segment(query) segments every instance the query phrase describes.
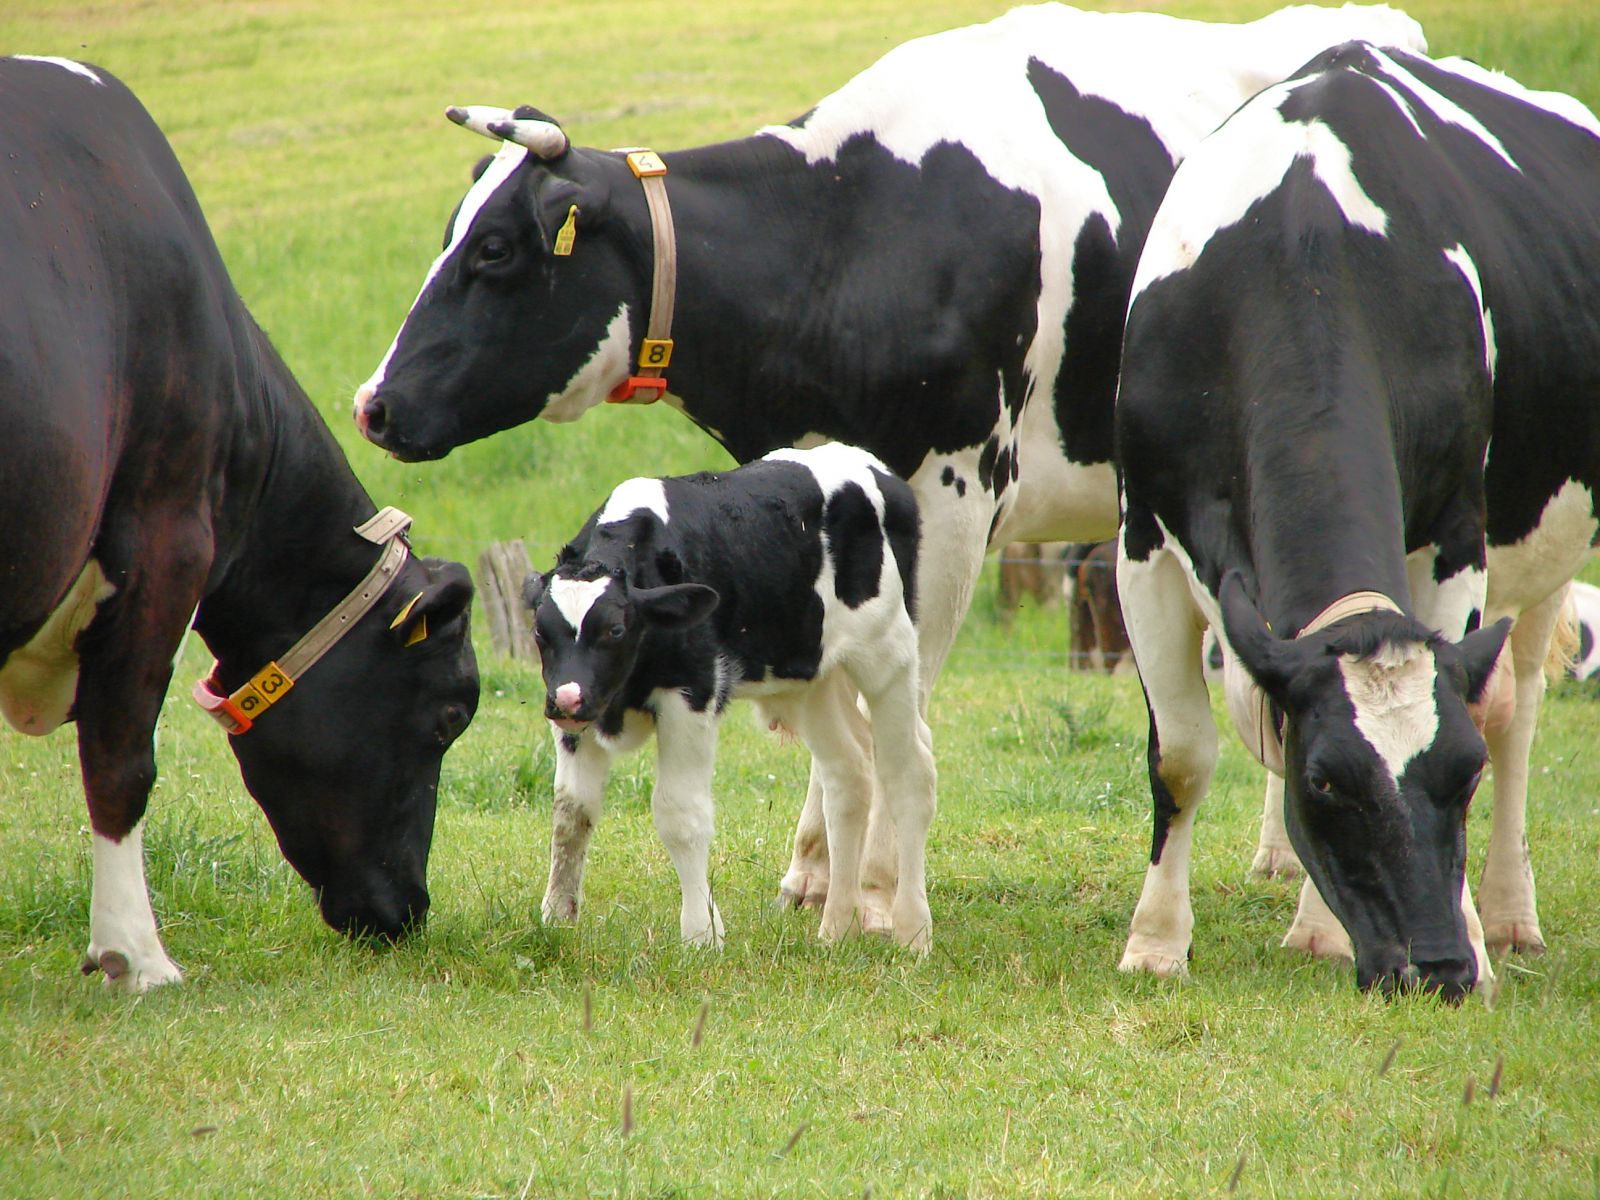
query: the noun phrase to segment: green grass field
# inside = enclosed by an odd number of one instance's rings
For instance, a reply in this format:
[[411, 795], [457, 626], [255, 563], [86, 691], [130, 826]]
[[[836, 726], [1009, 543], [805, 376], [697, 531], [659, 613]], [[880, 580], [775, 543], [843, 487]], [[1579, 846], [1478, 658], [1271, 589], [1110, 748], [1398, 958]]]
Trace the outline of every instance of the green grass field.
[[[1165, 984], [1114, 970], [1149, 848], [1143, 705], [1133, 681], [1067, 674], [1061, 614], [1031, 611], [1002, 633], [985, 588], [934, 700], [942, 802], [929, 853], [936, 949], [921, 963], [877, 942], [818, 946], [814, 914], [772, 910], [807, 767], [737, 714], [724, 727], [714, 878], [730, 937], [720, 956], [676, 945], [677, 885], [648, 818], [649, 758], [619, 769], [593, 849], [581, 928], [542, 929], [551, 766], [536, 673], [484, 657], [484, 701], [475, 724], [445, 762], [427, 933], [390, 953], [350, 945], [325, 928], [241, 785], [221, 735], [182, 697], [204, 659], [193, 647], [165, 716], [147, 843], [156, 907], [185, 985], [129, 999], [76, 974], [88, 924], [89, 844], [71, 733], [0, 740], [0, 1196], [1256, 1196], [1600, 1197], [1600, 776], [1595, 695], [1573, 685], [1553, 695], [1536, 748], [1530, 821], [1548, 955], [1505, 964], [1498, 998], [1448, 1009], [1423, 996], [1388, 1003], [1356, 993], [1351, 972], [1276, 948], [1295, 907], [1291, 884], [1247, 879], [1261, 779], [1230, 740], [1199, 827], [1195, 870], [1196, 945], [1191, 979]], [[794, 0], [487, 4], [15, 0], [0, 9], [0, 51], [78, 56], [111, 68], [143, 96], [189, 171], [239, 287], [334, 428], [375, 497], [416, 515], [421, 549], [472, 561], [486, 541], [525, 535], [541, 562], [620, 477], [727, 463], [721, 451], [665, 408], [597, 411], [574, 427], [524, 427], [421, 467], [393, 463], [354, 435], [347, 401], [389, 345], [484, 143], [443, 121], [447, 103], [540, 104], [584, 144], [689, 146], [792, 117], [904, 38], [996, 14], [1004, 4], [860, 0], [836, 13]], [[1600, 106], [1600, 7], [1586, 0], [1426, 0], [1413, 5], [1439, 53], [1461, 53]], [[1254, 17], [1271, 3], [1173, 3], [1182, 15]], [[1471, 817], [1474, 879], [1488, 831], [1487, 802]]]

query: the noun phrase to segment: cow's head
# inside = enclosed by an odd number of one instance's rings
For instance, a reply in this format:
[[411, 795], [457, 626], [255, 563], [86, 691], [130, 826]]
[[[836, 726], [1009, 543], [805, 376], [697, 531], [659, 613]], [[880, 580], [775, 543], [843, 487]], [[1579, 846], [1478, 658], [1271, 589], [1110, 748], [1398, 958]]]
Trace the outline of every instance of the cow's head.
[[481, 170], [447, 224], [443, 248], [383, 362], [355, 395], [355, 422], [367, 438], [405, 461], [438, 458], [462, 444], [541, 416], [553, 421], [571, 421], [602, 400], [630, 374], [635, 326], [641, 335], [648, 315], [651, 245], [635, 243], [613, 218], [614, 184], [634, 183], [628, 199], [643, 210], [644, 200], [621, 157], [570, 147], [560, 127], [527, 106], [513, 112], [476, 108], [449, 110], [452, 120], [502, 141], [500, 150]]
[[1459, 1000], [1476, 982], [1477, 966], [1460, 909], [1465, 865], [1465, 819], [1485, 762], [1486, 748], [1468, 706], [1482, 698], [1511, 623], [1506, 619], [1452, 644], [1410, 618], [1396, 613], [1369, 613], [1358, 623], [1344, 621], [1300, 639], [1286, 640], [1272, 633], [1235, 572], [1228, 574], [1219, 595], [1227, 638], [1246, 669], [1284, 714], [1285, 819], [1290, 840], [1319, 891], [1353, 940], [1359, 986], [1384, 990], [1420, 986]]
[[429, 904], [426, 880], [442, 754], [469, 724], [478, 703], [479, 681], [469, 635], [470, 577], [459, 563], [410, 558], [377, 606], [359, 621], [245, 734], [230, 738], [246, 784], [263, 809], [289, 862], [315, 890], [324, 920], [344, 933], [395, 940], [422, 922]]
[[718, 593], [709, 586], [688, 581], [651, 587], [631, 587], [625, 572], [596, 562], [564, 561], [546, 575], [530, 574], [524, 582], [523, 600], [532, 612], [547, 693], [544, 715], [566, 732], [580, 732], [610, 709], [619, 699], [634, 670], [648, 631], [685, 629], [703, 620], [718, 606]]

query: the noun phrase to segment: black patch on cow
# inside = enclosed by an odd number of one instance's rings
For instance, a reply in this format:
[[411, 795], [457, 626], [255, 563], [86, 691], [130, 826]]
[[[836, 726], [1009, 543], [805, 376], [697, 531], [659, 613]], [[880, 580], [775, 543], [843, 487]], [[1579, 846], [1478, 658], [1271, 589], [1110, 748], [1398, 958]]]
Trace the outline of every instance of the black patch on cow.
[[979, 459], [978, 470], [980, 486], [993, 494], [997, 492], [995, 481], [995, 467], [1000, 451], [1000, 444], [997, 436], [990, 436], [984, 443]]
[[835, 491], [826, 503], [823, 525], [835, 574], [834, 580], [835, 596], [852, 610], [878, 595], [884, 542], [879, 520], [871, 502], [859, 484], [849, 481]]
[[1586, 662], [1594, 649], [1594, 633], [1587, 623], [1579, 622], [1579, 648], [1577, 658], [1579, 662]]
[[1008, 444], [997, 452], [991, 479], [993, 492], [998, 499], [1004, 492], [1015, 477], [1013, 451]]
[[1465, 632], [1468, 633], [1474, 632], [1481, 627], [1482, 619], [1482, 614], [1479, 609], [1473, 608], [1469, 613], [1467, 618]]
[[1160, 755], [1159, 736], [1153, 712], [1151, 709], [1147, 750], [1148, 773], [1151, 785], [1153, 808], [1152, 818], [1153, 822], [1150, 861], [1154, 865], [1160, 862], [1171, 823], [1178, 816], [1179, 809], [1171, 792], [1159, 773]]
[[871, 469], [884, 502], [883, 527], [900, 575], [906, 607], [914, 622], [917, 617], [917, 569], [921, 532], [920, 514], [910, 486], [899, 478]]
[[948, 487], [954, 487], [958, 497], [964, 497], [966, 490], [965, 480], [957, 474], [952, 466], [946, 465], [941, 474], [941, 483]]
[[1100, 173], [1121, 220], [1114, 232], [1103, 214], [1092, 214], [1076, 235], [1073, 269], [1074, 300], [1065, 320], [1066, 343], [1054, 399], [1064, 454], [1075, 463], [1106, 462], [1112, 457], [1112, 418], [1123, 321], [1135, 268], [1156, 208], [1176, 167], [1148, 122], [1104, 98], [1081, 93], [1070, 80], [1034, 58], [1028, 64], [1028, 80], [1044, 107], [1053, 132], [1074, 156]]

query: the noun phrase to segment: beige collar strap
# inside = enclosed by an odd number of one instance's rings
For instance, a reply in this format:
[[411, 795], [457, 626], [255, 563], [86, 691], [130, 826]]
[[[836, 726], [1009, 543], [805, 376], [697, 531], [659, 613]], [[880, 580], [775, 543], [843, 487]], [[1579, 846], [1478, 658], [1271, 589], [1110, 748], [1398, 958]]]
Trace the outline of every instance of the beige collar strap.
[[651, 220], [653, 247], [653, 271], [651, 305], [645, 336], [641, 343], [636, 374], [631, 375], [607, 396], [610, 403], [652, 403], [665, 395], [667, 388], [664, 372], [670, 364], [673, 348], [671, 329], [674, 314], [677, 270], [675, 232], [666, 186], [667, 166], [656, 152], [646, 149], [625, 151], [627, 164], [643, 187]]
[[247, 732], [261, 715], [276, 702], [378, 602], [398, 576], [410, 550], [405, 536], [412, 519], [399, 509], [388, 506], [354, 530], [361, 537], [384, 548], [378, 560], [361, 582], [278, 660], [268, 663], [238, 690], [224, 697], [212, 686], [217, 665], [193, 686], [193, 699], [233, 736]]
[[[1230, 707], [1244, 739], [1262, 765], [1280, 776], [1284, 773], [1283, 745], [1271, 716], [1270, 702], [1265, 693], [1230, 653], [1225, 663], [1225, 691], [1230, 695]], [[1402, 612], [1401, 606], [1384, 594], [1374, 591], [1360, 591], [1341, 596], [1318, 613], [1295, 636], [1295, 641], [1317, 633], [1346, 618], [1377, 611]], [[1249, 697], [1242, 708], [1233, 706], [1232, 699], [1236, 688]], [[1234, 673], [1227, 670], [1228, 663], [1234, 664]]]

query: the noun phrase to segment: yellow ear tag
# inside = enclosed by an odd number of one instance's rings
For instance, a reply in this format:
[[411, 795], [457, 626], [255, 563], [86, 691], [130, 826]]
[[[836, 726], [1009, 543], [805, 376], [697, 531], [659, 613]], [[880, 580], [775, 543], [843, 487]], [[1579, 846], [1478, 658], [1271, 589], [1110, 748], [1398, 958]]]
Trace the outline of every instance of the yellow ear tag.
[[575, 204], [570, 207], [566, 220], [555, 237], [553, 254], [557, 256], [570, 256], [573, 250], [576, 234], [576, 220], [579, 207]]
[[[424, 593], [420, 591], [406, 603], [391, 623], [390, 630], [398, 629], [407, 619], [418, 601]], [[404, 646], [409, 647], [419, 643], [428, 637], [425, 614], [404, 642]]]

